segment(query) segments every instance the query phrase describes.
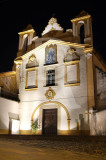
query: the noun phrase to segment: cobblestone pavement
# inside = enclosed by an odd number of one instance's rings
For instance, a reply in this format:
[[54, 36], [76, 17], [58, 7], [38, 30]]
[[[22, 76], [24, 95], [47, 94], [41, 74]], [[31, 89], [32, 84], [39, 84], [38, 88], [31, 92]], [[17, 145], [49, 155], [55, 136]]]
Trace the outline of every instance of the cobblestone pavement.
[[59, 138], [38, 138], [40, 139], [34, 138], [25, 138], [24, 136], [20, 138], [0, 138], [0, 160], [19, 160], [23, 159], [28, 160], [46, 160], [44, 159], [51, 160], [53, 159], [58, 160], [70, 160], [68, 159], [77, 160], [106, 160], [106, 137], [101, 137], [103, 138], [97, 137], [83, 137], [85, 138], [79, 137], [73, 137], [64, 139], [64, 137]]

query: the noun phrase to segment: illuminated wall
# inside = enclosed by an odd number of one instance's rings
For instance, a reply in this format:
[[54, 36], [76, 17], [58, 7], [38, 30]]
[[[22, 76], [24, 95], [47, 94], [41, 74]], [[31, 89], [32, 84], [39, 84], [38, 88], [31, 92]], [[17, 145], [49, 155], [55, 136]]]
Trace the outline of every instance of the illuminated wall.
[[[19, 120], [19, 106], [18, 102], [10, 100], [0, 97], [0, 132], [1, 134], [5, 134], [12, 133], [12, 125], [11, 120]], [[14, 131], [14, 128], [13, 129]]]
[[[67, 32], [63, 32], [63, 28], [57, 23], [57, 19], [52, 17], [49, 21], [45, 29], [42, 33], [42, 37], [38, 37], [35, 32], [31, 25], [28, 25], [26, 29], [19, 33], [19, 46], [18, 50], [17, 57], [14, 61], [15, 63], [13, 67], [16, 71], [9, 72], [0, 74], [0, 87], [14, 93], [18, 94], [20, 102], [11, 101], [0, 97], [0, 132], [16, 134], [33, 134], [31, 126], [34, 122], [38, 119], [39, 130], [35, 134], [42, 134], [43, 124], [43, 109], [57, 109], [57, 134], [76, 134], [89, 134], [90, 128], [92, 128], [91, 122], [92, 116], [90, 111], [98, 103], [97, 98], [95, 101], [94, 88], [94, 80], [97, 85], [97, 89], [96, 87], [98, 101], [100, 98], [102, 103], [103, 102], [105, 90], [103, 87], [104, 78], [98, 73], [97, 80], [95, 79], [94, 74], [94, 65], [100, 68], [104, 66], [100, 60], [96, 56], [93, 52], [92, 20], [91, 16], [83, 10], [81, 13], [72, 20], [71, 20], [73, 28], [65, 31]], [[97, 123], [100, 125], [102, 121], [100, 121], [101, 115], [97, 114], [98, 116], [94, 116], [93, 120], [97, 117]], [[55, 83], [50, 86], [50, 83], [47, 83], [53, 80]], [[84, 33], [84, 37], [82, 37], [81, 32], [81, 27]], [[105, 126], [100, 130], [105, 130]], [[51, 77], [50, 72], [52, 72], [52, 76]], [[98, 93], [100, 94], [98, 99]], [[100, 133], [99, 128], [98, 131]]]
[[[58, 120], [58, 124], [59, 124], [57, 127], [60, 132], [60, 130], [67, 131], [67, 130], [74, 131], [72, 130], [77, 131], [82, 129], [85, 130], [89, 130], [88, 123], [86, 120], [87, 115], [85, 113], [87, 110], [87, 87], [86, 66], [86, 57], [83, 49], [78, 46], [74, 46], [62, 45], [60, 42], [59, 46], [57, 43], [57, 63], [55, 64], [49, 65], [45, 65], [45, 51], [46, 45], [38, 50], [36, 51], [31, 52], [28, 56], [24, 56], [24, 60], [23, 61], [21, 65], [20, 63], [20, 77], [19, 96], [21, 101], [20, 106], [20, 132], [23, 134], [31, 134], [31, 124], [38, 116], [40, 128], [39, 134], [43, 133], [42, 132], [42, 112], [41, 110], [47, 106], [43, 105], [43, 107], [41, 104], [47, 102], [48, 104], [49, 100], [46, 95], [45, 95], [49, 88], [49, 86], [46, 86], [46, 73], [50, 68], [50, 70], [55, 69], [55, 86], [51, 86], [51, 88], [55, 94], [55, 95], [50, 101], [55, 101], [55, 102], [63, 104], [66, 108], [68, 112], [69, 116], [69, 120], [68, 121], [67, 115], [65, 109], [61, 107], [61, 105], [57, 107], [57, 104], [48, 105], [47, 108], [52, 108], [52, 105], [59, 110]], [[70, 48], [74, 48], [76, 52], [79, 56], [81, 60], [75, 62], [80, 64], [78, 70], [76, 70], [76, 74], [78, 74], [79, 74], [79, 82], [76, 81], [74, 85], [65, 85], [65, 70], [64, 57], [66, 56], [67, 52]], [[33, 85], [35, 82], [35, 86], [31, 88], [26, 88], [26, 79], [28, 82], [31, 78], [28, 79], [27, 75], [28, 77], [26, 66], [28, 64], [30, 56], [34, 55], [38, 63], [37, 66], [37, 72], [35, 80], [33, 81]], [[42, 106], [38, 109], [34, 116], [33, 120], [32, 121], [31, 117], [34, 111], [40, 104]], [[72, 77], [74, 73], [75, 74], [73, 71], [71, 74]], [[83, 128], [79, 126], [83, 124]], [[55, 40], [52, 44], [53, 45], [55, 44]], [[82, 114], [82, 119], [81, 121], [81, 119], [80, 118]], [[32, 69], [28, 70], [32, 72]], [[67, 72], [68, 75], [71, 72]], [[83, 123], [81, 124], [82, 121], [83, 119]], [[27, 83], [30, 84], [30, 82]], [[58, 133], [61, 134], [61, 132]], [[66, 134], [66, 132], [63, 133]], [[36, 70], [36, 65], [35, 68]]]

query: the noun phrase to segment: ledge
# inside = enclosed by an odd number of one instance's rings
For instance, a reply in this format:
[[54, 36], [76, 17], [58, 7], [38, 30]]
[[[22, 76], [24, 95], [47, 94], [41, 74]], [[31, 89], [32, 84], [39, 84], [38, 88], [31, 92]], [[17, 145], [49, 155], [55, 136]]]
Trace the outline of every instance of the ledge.
[[81, 83], [71, 83], [69, 84], [64, 84], [64, 87], [77, 86], [81, 85], [79, 84]]
[[45, 68], [47, 66], [55, 65], [59, 63], [57, 62], [49, 64], [44, 64]]
[[56, 84], [54, 85], [47, 85], [42, 87], [55, 87], [59, 85]]
[[66, 65], [79, 63], [81, 61], [79, 60], [75, 60], [73, 61], [65, 61], [64, 64]]
[[26, 91], [38, 90], [38, 87], [34, 88], [25, 88]]
[[34, 67], [30, 67], [24, 68], [27, 70], [34, 70], [40, 67], [38, 66], [32, 66]]

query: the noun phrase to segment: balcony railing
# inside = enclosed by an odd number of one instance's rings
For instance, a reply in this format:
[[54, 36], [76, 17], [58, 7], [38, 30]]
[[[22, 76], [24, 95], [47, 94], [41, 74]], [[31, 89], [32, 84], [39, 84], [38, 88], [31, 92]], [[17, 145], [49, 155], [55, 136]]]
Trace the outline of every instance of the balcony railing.
[[0, 97], [2, 97], [13, 100], [18, 101], [19, 101], [18, 94], [11, 92], [6, 90], [1, 87], [0, 88]]

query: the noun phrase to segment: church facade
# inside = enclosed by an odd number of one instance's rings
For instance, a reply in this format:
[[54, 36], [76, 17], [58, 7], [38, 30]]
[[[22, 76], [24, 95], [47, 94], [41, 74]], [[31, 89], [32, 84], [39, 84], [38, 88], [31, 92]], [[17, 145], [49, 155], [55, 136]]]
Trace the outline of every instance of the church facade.
[[[105, 76], [106, 68], [104, 63], [97, 54], [94, 50], [93, 45], [92, 22], [91, 15], [85, 12], [81, 12], [78, 16], [71, 20], [72, 24], [72, 29], [68, 29], [65, 31], [58, 23], [56, 18], [52, 17], [49, 21], [43, 32], [41, 37], [38, 37], [35, 32], [31, 25], [28, 25], [26, 29], [19, 33], [19, 48], [17, 53], [17, 57], [14, 61], [14, 65], [12, 71], [0, 74], [0, 134], [35, 134], [40, 135], [44, 134], [51, 135], [87, 135], [91, 134], [91, 125], [92, 117], [95, 108], [98, 109], [105, 109], [105, 95], [106, 89], [100, 85], [106, 82]], [[100, 82], [99, 76], [102, 77]]]

